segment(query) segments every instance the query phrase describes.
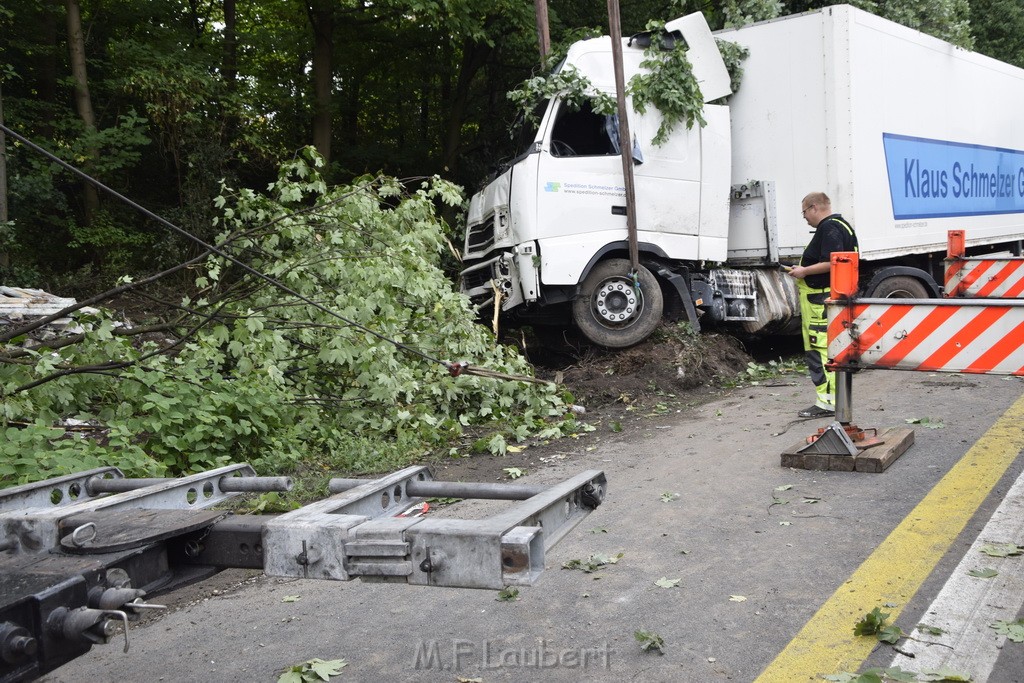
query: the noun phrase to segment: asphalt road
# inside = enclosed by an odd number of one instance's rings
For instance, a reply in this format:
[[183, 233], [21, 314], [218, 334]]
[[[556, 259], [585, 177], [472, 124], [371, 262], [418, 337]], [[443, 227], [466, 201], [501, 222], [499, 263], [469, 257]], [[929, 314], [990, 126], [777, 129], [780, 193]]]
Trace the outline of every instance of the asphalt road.
[[[604, 469], [610, 486], [607, 501], [547, 555], [547, 572], [513, 602], [498, 602], [497, 592], [260, 578], [185, 605], [131, 630], [131, 651], [124, 655], [119, 644], [104, 645], [46, 677], [45, 681], [274, 681], [287, 666], [313, 658], [347, 660], [340, 681], [708, 681], [797, 681], [892, 664], [899, 653], [873, 639], [851, 636], [857, 619], [878, 605], [908, 634], [921, 622], [955, 625], [960, 617], [935, 613], [932, 604], [959, 565], [1024, 468], [1015, 407], [1024, 387], [1020, 380], [995, 377], [871, 371], [854, 376], [854, 421], [862, 427], [901, 427], [927, 417], [934, 427], [915, 425], [915, 444], [883, 474], [819, 472], [781, 468], [779, 454], [828, 420], [789, 424], [811, 396], [811, 385], [748, 387], [701, 407], [650, 419], [641, 428], [590, 436], [592, 445], [526, 477], [527, 483], [552, 483], [586, 469]], [[1024, 643], [997, 642], [987, 622], [966, 625], [983, 636], [996, 653], [991, 671], [966, 671], [978, 682], [1024, 682]], [[617, 563], [590, 574], [559, 568], [567, 560], [624, 553]], [[965, 528], [922, 530], [923, 521], [953, 522], [943, 505], [965, 502]], [[1006, 621], [1024, 617], [1024, 591], [1010, 590], [997, 606]], [[638, 629], [658, 634], [664, 641], [664, 654], [642, 651], [633, 635]], [[989, 539], [1024, 543], [1024, 506], [1009, 513], [1013, 538]], [[455, 505], [449, 514], [472, 516], [490, 511], [482, 502]], [[1024, 564], [1024, 556], [1003, 560], [1006, 575]], [[904, 657], [899, 666], [913, 671], [917, 659]], [[679, 581], [670, 589], [655, 585], [662, 578]], [[968, 491], [947, 488], [965, 481]], [[995, 424], [1003, 436], [991, 440]], [[949, 643], [933, 646], [954, 653]]]

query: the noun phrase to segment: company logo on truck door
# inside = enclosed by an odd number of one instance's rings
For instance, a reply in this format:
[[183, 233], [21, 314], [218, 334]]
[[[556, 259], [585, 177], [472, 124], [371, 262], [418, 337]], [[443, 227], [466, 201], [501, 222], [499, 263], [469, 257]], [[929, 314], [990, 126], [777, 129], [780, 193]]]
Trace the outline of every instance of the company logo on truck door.
[[894, 218], [902, 219], [1002, 214], [1024, 212], [1024, 151], [936, 140], [884, 133], [883, 140]]
[[594, 195], [616, 197], [625, 197], [625, 186], [599, 185], [595, 184], [555, 182], [550, 181], [545, 183], [544, 188], [544, 192], [560, 192], [565, 194], [586, 195]]

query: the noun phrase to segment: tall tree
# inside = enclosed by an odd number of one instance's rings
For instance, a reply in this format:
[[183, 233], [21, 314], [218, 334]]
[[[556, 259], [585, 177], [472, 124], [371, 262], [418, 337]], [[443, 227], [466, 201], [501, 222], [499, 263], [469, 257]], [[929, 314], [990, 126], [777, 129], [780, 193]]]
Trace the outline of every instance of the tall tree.
[[332, 126], [333, 60], [334, 42], [333, 38], [334, 24], [334, 2], [330, 0], [314, 0], [305, 6], [313, 29], [314, 43], [311, 71], [314, 89], [313, 145], [328, 164], [331, 158]]
[[1024, 68], [1024, 4], [1017, 0], [970, 0], [970, 20], [975, 42], [975, 49], [995, 58]]
[[[0, 230], [5, 230], [8, 219], [8, 198], [6, 136], [0, 129]], [[9, 265], [9, 255], [3, 243], [0, 243], [0, 268], [6, 269]], [[2, 74], [0, 74], [0, 125], [4, 124], [2, 84]]]
[[[79, 0], [66, 0], [68, 43], [76, 109], [83, 124], [86, 136], [93, 136], [96, 132], [96, 118], [93, 110], [86, 65], [85, 44], [82, 27], [81, 9]], [[86, 224], [91, 224], [95, 218], [99, 208], [99, 199], [97, 189], [90, 183], [84, 183], [83, 193]], [[94, 160], [98, 155], [98, 150], [90, 145], [89, 157]]]

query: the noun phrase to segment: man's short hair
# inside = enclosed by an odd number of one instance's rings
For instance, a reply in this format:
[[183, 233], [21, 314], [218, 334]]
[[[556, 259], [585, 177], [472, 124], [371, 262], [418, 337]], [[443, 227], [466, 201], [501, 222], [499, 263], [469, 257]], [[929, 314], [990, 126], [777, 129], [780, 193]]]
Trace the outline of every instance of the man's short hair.
[[831, 204], [830, 198], [823, 192], [812, 192], [805, 196], [802, 201], [803, 206], [808, 207], [812, 205], [817, 205], [830, 208]]

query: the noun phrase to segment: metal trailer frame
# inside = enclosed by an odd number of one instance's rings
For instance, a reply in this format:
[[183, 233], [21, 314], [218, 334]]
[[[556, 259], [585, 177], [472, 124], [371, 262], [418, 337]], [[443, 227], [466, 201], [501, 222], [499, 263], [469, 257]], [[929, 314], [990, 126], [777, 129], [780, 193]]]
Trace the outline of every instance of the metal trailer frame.
[[[333, 480], [331, 497], [280, 515], [234, 515], [222, 505], [242, 492], [285, 491], [293, 485], [288, 477], [258, 477], [248, 464], [238, 464], [176, 479], [127, 479], [116, 467], [99, 468], [0, 491], [0, 683], [30, 681], [89, 651], [94, 644], [108, 642], [124, 624], [125, 651], [129, 649], [127, 623], [147, 609], [164, 608], [145, 601], [153, 595], [202, 580], [225, 568], [259, 568], [269, 575], [345, 581], [355, 578], [420, 585], [499, 589], [509, 585], [533, 585], [544, 569], [545, 553], [602, 502], [608, 489], [603, 471], [589, 470], [551, 486], [435, 482], [428, 467], [416, 466], [373, 480]], [[432, 496], [519, 501], [491, 517], [474, 521], [409, 514]]]

